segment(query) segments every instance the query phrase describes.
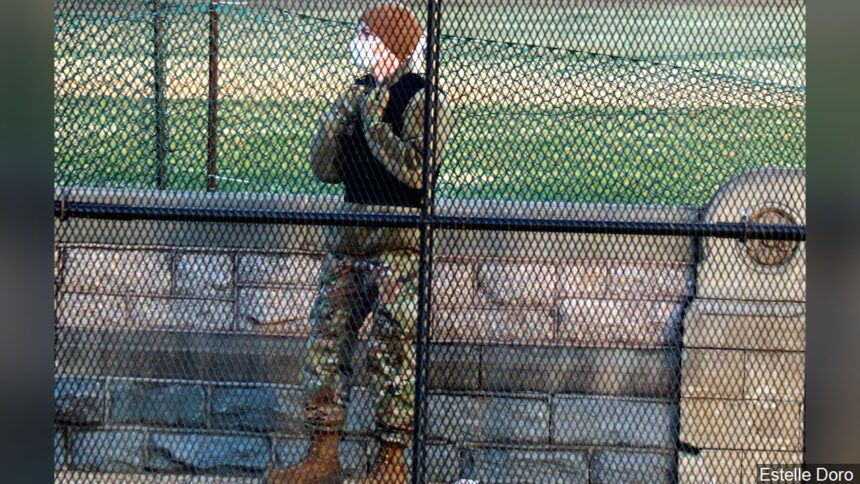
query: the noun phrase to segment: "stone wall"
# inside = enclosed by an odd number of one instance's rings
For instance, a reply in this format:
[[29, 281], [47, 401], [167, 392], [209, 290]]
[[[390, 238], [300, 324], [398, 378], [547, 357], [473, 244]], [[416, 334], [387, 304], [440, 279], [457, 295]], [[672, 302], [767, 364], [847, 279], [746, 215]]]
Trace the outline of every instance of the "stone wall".
[[[680, 476], [708, 475], [716, 482], [755, 482], [755, 464], [798, 463], [802, 461], [803, 440], [805, 329], [805, 243], [742, 244], [732, 240], [704, 239], [702, 262], [698, 265], [697, 292], [684, 320], [684, 346], [681, 393], [681, 439], [701, 447], [700, 455], [680, 454]], [[723, 187], [707, 208], [704, 220], [716, 222], [737, 221], [739, 213], [753, 222], [806, 224], [805, 199], [805, 172], [798, 170], [785, 171], [769, 169], [751, 173], [733, 180]], [[687, 482], [702, 482], [690, 477]]]
[[[584, 482], [668, 482], [677, 471], [684, 482], [736, 482], [739, 470], [758, 458], [797, 459], [802, 418], [803, 348], [802, 243], [788, 263], [777, 266], [750, 264], [747, 252], [717, 240], [671, 237], [443, 231], [437, 233], [429, 373], [428, 472], [435, 482], [467, 477], [488, 481], [578, 479]], [[281, 465], [298, 460], [307, 444], [301, 429], [300, 369], [309, 327], [307, 319], [322, 255], [320, 228], [227, 224], [66, 219], [57, 223], [57, 466], [65, 472], [188, 473], [255, 476], [270, 463]], [[802, 173], [764, 171], [728, 183], [709, 207], [644, 207], [578, 204], [440, 203], [439, 214], [662, 221], [729, 220], [744, 190], [773, 192], [773, 182], [802, 184]], [[154, 205], [305, 210], [329, 206], [330, 198], [267, 196], [239, 198], [218, 194], [74, 190], [63, 193], [69, 200]], [[373, 453], [371, 400], [365, 367], [367, 324], [356, 351], [347, 438], [342, 449], [344, 467], [357, 472]], [[676, 452], [679, 433], [682, 441], [702, 451], [695, 455]], [[737, 293], [743, 283], [760, 287], [757, 293]], [[774, 203], [752, 199], [754, 209]]]

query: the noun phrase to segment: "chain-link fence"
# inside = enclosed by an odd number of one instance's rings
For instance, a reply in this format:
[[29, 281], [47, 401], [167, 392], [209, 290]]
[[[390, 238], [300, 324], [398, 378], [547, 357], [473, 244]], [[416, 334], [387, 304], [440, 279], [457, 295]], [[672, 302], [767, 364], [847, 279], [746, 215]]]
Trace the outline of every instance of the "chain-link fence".
[[439, 0], [380, 3], [352, 0], [55, 0], [55, 475], [59, 482], [259, 482], [406, 482], [755, 482], [756, 465], [803, 461], [805, 278], [805, 6], [800, 0], [588, 1]]

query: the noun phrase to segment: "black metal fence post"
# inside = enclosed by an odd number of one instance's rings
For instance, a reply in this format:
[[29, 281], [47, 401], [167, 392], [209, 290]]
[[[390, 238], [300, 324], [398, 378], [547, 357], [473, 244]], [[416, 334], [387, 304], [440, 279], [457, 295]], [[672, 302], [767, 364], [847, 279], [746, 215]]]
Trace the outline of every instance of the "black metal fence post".
[[427, 47], [425, 73], [430, 88], [425, 91], [425, 100], [423, 118], [424, 128], [423, 132], [422, 201], [420, 220], [420, 245], [417, 338], [416, 348], [415, 405], [412, 462], [412, 482], [417, 484], [423, 481], [425, 445], [424, 438], [424, 421], [426, 417], [427, 379], [427, 348], [432, 306], [432, 278], [433, 236], [434, 228], [432, 224], [434, 197], [432, 186], [436, 155], [435, 150], [436, 113], [438, 74], [438, 56], [440, 0], [428, 0], [427, 37]]
[[218, 101], [219, 55], [219, 15], [218, 8], [219, 0], [210, 0], [209, 9], [209, 59], [208, 82], [208, 115], [207, 138], [207, 191], [214, 191], [217, 187], [217, 137]]
[[156, 183], [158, 190], [166, 189], [166, 166], [167, 142], [166, 109], [164, 91], [165, 87], [163, 31], [163, 17], [162, 0], [153, 0], [152, 6], [154, 42], [154, 72], [155, 123], [156, 171]]

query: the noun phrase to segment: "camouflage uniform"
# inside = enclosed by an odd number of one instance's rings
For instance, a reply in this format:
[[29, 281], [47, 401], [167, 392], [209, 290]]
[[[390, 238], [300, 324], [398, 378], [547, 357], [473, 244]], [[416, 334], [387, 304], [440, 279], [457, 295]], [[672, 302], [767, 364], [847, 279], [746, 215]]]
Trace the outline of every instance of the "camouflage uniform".
[[409, 445], [413, 420], [415, 356], [414, 347], [417, 315], [418, 271], [418, 252], [407, 251], [385, 251], [374, 257], [329, 253], [325, 258], [320, 276], [319, 294], [311, 313], [313, 331], [307, 342], [308, 355], [304, 371], [305, 389], [308, 393], [307, 418], [313, 427], [329, 430], [341, 430], [345, 419], [345, 377], [351, 373], [349, 366], [359, 329], [368, 313], [373, 313], [368, 365], [371, 387], [378, 400], [376, 411], [376, 432], [381, 439]]
[[[307, 423], [313, 429], [333, 431], [342, 429], [345, 423], [346, 379], [351, 374], [350, 363], [359, 330], [367, 315], [373, 313], [368, 367], [372, 389], [378, 398], [375, 412], [377, 437], [388, 441], [410, 446], [413, 422], [415, 358], [414, 342], [416, 334], [418, 282], [418, 228], [329, 227], [324, 244], [328, 250], [319, 277], [319, 291], [311, 313], [312, 332], [307, 342], [307, 359], [303, 370]], [[424, 88], [413, 96], [404, 111], [402, 133], [398, 136], [389, 124], [381, 121], [388, 99], [386, 89], [413, 68], [410, 62], [405, 62], [385, 86], [351, 86], [335, 103], [333, 110], [324, 117], [312, 144], [311, 163], [316, 177], [325, 183], [343, 183], [344, 177], [342, 165], [347, 147], [343, 146], [341, 135], [354, 126], [350, 121], [360, 115], [365, 138], [374, 156], [399, 182], [412, 188], [421, 188]], [[340, 210], [344, 212], [418, 214], [418, 209], [411, 207], [350, 203], [343, 200]], [[440, 92], [436, 115], [440, 121], [436, 137], [439, 154], [450, 131], [447, 102]]]

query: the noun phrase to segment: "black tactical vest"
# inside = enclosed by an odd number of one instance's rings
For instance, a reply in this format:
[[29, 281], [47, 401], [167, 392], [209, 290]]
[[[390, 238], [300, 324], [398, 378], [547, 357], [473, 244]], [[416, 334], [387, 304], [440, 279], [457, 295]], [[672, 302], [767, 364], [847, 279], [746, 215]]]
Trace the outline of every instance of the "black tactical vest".
[[[347, 129], [341, 140], [345, 193], [344, 199], [348, 202], [361, 204], [412, 207], [420, 208], [421, 189], [412, 188], [402, 183], [383, 166], [373, 155], [364, 135], [361, 116], [357, 115], [353, 123], [352, 129]], [[423, 77], [414, 73], [406, 73], [394, 84], [389, 89], [389, 100], [381, 121], [391, 124], [394, 132], [398, 137], [403, 135], [403, 114], [409, 102], [415, 94], [425, 87], [426, 83]], [[357, 80], [356, 84], [368, 86], [374, 82], [369, 75]]]

